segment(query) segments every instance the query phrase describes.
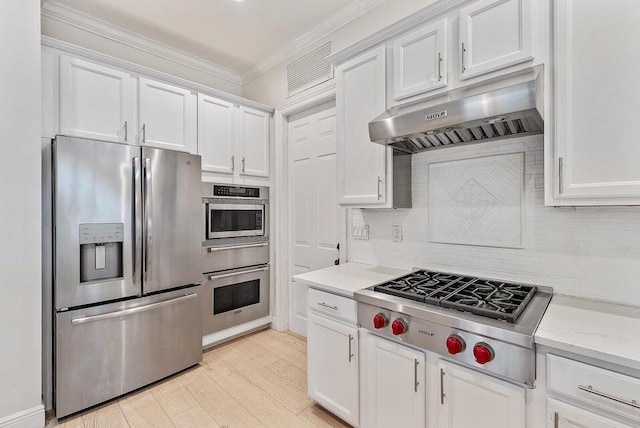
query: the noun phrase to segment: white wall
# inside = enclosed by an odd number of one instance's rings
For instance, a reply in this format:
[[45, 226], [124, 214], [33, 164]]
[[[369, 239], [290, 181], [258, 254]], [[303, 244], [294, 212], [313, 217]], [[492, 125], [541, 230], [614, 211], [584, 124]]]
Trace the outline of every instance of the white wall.
[[0, 145], [0, 193], [2, 201], [0, 205], [0, 288], [2, 292], [2, 308], [0, 316], [0, 426], [16, 423], [10, 426], [36, 427], [44, 424], [41, 390], [41, 246], [40, 201], [41, 197], [40, 122], [40, 3], [36, 0], [1, 0], [0, 5], [0, 50], [3, 56], [0, 66], [0, 134], [2, 138]]
[[[331, 40], [333, 44], [332, 49], [335, 53], [366, 37], [435, 2], [437, 0], [386, 0], [370, 11], [337, 30], [320, 43]], [[287, 93], [286, 60], [251, 81], [244, 84], [243, 91], [244, 97], [270, 105], [278, 107], [308, 96], [334, 84], [333, 80], [289, 98]]]
[[76, 45], [159, 71], [235, 95], [242, 95], [242, 86], [238, 84], [188, 67], [100, 36], [62, 22], [42, 16], [42, 34], [46, 36]]
[[[556, 293], [573, 295], [640, 306], [640, 207], [577, 207], [556, 208], [544, 206], [543, 151], [543, 136], [518, 139], [424, 152], [413, 155], [413, 209], [384, 210], [376, 209], [354, 210], [351, 218], [358, 223], [364, 222], [370, 226], [370, 241], [348, 240], [348, 260], [405, 268], [419, 267], [552, 286]], [[525, 206], [524, 249], [512, 249], [436, 243], [429, 242], [429, 216], [428, 163], [514, 152], [525, 152]], [[404, 239], [400, 244], [390, 241], [393, 224], [403, 225]]]

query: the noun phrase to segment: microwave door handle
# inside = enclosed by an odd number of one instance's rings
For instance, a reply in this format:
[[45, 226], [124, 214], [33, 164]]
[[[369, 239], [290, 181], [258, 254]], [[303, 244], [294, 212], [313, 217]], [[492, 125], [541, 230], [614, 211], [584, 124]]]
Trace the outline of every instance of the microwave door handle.
[[253, 269], [242, 271], [241, 271], [230, 273], [216, 275], [212, 275], [208, 276], [209, 280], [213, 280], [225, 278], [239, 275], [253, 273], [260, 272], [268, 270], [268, 267], [263, 267], [261, 268]]
[[145, 158], [144, 171], [144, 221], [145, 237], [144, 260], [144, 280], [146, 282], [151, 280], [151, 263], [152, 223], [152, 183], [151, 160], [150, 158]]
[[132, 251], [133, 255], [132, 274], [134, 284], [139, 285], [138, 275], [140, 274], [141, 269], [142, 241], [142, 214], [143, 214], [141, 198], [142, 198], [141, 173], [141, 161], [140, 157], [133, 157], [133, 177], [134, 185], [133, 192], [134, 196], [133, 211], [133, 244]]

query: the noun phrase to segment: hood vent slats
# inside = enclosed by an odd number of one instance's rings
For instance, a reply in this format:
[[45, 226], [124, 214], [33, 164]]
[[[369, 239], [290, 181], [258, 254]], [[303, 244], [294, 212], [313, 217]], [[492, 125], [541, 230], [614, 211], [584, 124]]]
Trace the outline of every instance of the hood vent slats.
[[472, 87], [453, 90], [439, 98], [448, 100], [439, 104], [432, 100], [427, 103], [394, 107], [368, 124], [371, 141], [389, 146], [406, 153], [415, 153], [430, 149], [523, 136], [541, 134], [544, 128], [543, 118], [536, 107], [542, 104], [542, 71], [538, 66], [529, 70], [489, 81]]

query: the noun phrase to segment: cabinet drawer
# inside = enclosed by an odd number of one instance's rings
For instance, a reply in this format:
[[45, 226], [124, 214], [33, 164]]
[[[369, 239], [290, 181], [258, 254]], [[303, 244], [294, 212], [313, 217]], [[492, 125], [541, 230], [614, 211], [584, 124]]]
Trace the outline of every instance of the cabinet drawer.
[[308, 306], [309, 310], [326, 315], [332, 318], [340, 319], [354, 325], [356, 324], [357, 317], [356, 302], [351, 299], [315, 289], [309, 287], [308, 292]]
[[632, 377], [569, 359], [549, 354], [547, 358], [547, 381], [549, 390], [608, 411], [640, 421], [640, 379]]
[[218, 271], [265, 264], [269, 262], [269, 242], [259, 242], [239, 245], [212, 247], [203, 247], [203, 272], [206, 273]]

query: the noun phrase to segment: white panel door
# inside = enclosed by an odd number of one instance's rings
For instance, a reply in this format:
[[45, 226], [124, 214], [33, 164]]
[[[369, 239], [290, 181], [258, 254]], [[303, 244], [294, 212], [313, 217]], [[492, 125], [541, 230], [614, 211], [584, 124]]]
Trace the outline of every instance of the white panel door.
[[141, 145], [187, 152], [197, 154], [197, 143], [195, 133], [196, 109], [196, 97], [189, 90], [148, 79], [139, 77], [139, 118], [141, 129]]
[[[290, 191], [291, 247], [291, 274], [294, 275], [331, 266], [339, 259], [338, 242], [346, 227], [345, 209], [339, 206], [336, 195], [336, 117], [334, 104], [330, 103], [290, 118], [289, 127]], [[289, 314], [289, 329], [299, 334], [306, 335], [306, 286], [300, 283], [290, 282]]]
[[363, 396], [362, 426], [374, 428], [400, 427], [407, 428], [425, 428], [426, 422], [426, 378], [425, 357], [424, 353], [394, 342], [368, 334], [362, 338], [363, 375], [361, 392]]
[[309, 396], [321, 405], [345, 421], [358, 427], [359, 415], [358, 334], [357, 329], [315, 314], [309, 314], [307, 355], [308, 373], [308, 390]]
[[270, 127], [269, 125], [271, 114], [266, 112], [241, 106], [239, 109], [239, 127], [240, 139], [239, 144], [241, 166], [240, 175], [248, 176], [269, 177], [269, 155]]
[[66, 135], [117, 142], [131, 142], [135, 144], [135, 125], [133, 121], [135, 92], [133, 78], [127, 73], [90, 62], [62, 55], [60, 59], [60, 133]]
[[525, 428], [525, 393], [524, 388], [451, 363], [440, 360], [438, 364], [441, 376], [441, 390], [442, 394], [439, 418], [439, 428], [493, 428], [498, 427]]
[[547, 428], [632, 428], [630, 426], [574, 406], [552, 399], [548, 399], [547, 406]]
[[368, 123], [385, 111], [385, 47], [379, 47], [337, 67], [336, 72], [337, 153], [338, 197], [340, 203], [345, 205], [384, 206], [386, 201], [386, 164], [387, 156], [391, 156], [390, 148], [370, 142]]
[[206, 171], [227, 174], [234, 174], [236, 159], [236, 128], [235, 113], [237, 109], [232, 103], [202, 94], [198, 94], [198, 153], [202, 158], [202, 169]]
[[406, 35], [395, 41], [393, 45], [394, 61], [394, 83], [394, 100], [397, 100], [433, 90], [447, 85], [447, 20], [444, 19]]
[[460, 10], [460, 34], [461, 80], [511, 66], [532, 59], [532, 21], [531, 0], [480, 0]]
[[550, 205], [640, 205], [640, 145], [633, 125], [637, 121], [640, 104], [637, 77], [640, 73], [640, 28], [637, 23], [640, 18], [640, 2], [632, 0], [615, 1], [615, 7], [607, 2], [568, 0], [556, 0], [555, 5], [555, 137], [554, 173], [547, 176], [547, 185], [552, 186], [555, 202]]

